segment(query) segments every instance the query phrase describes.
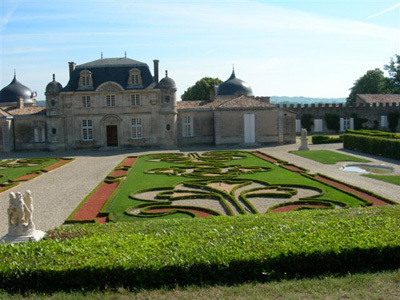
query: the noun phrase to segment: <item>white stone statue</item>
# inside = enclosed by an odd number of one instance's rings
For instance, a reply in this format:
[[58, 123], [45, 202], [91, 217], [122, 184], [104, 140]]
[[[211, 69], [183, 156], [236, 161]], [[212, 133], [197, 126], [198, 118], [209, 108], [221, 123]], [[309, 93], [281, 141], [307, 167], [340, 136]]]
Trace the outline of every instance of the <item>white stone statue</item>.
[[309, 150], [307, 143], [307, 129], [303, 128], [302, 127], [301, 134], [301, 144], [298, 150], [300, 151], [305, 150]]
[[27, 190], [23, 195], [19, 192], [15, 193], [11, 192], [9, 194], [9, 207], [7, 211], [8, 215], [8, 226], [9, 224], [8, 234], [1, 239], [1, 242], [21, 242], [31, 240], [38, 241], [46, 234], [42, 231], [36, 230], [33, 221], [33, 199], [31, 191]]

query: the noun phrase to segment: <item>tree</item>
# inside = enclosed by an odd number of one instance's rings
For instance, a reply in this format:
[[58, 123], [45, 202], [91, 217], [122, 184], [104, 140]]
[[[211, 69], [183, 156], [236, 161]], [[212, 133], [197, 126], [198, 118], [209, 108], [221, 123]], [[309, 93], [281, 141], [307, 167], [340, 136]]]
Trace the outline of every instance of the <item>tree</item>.
[[394, 132], [396, 131], [398, 124], [400, 115], [399, 112], [391, 112], [387, 114], [388, 120], [388, 126], [391, 131]]
[[192, 86], [187, 89], [181, 97], [183, 101], [198, 100], [210, 100], [210, 96], [211, 92], [214, 92], [214, 87], [222, 83], [222, 82], [223, 81], [218, 78], [204, 77], [198, 81]]
[[340, 116], [337, 114], [330, 113], [326, 113], [324, 117], [325, 119], [326, 125], [328, 129], [333, 130], [337, 132], [339, 132], [340, 128]]
[[377, 69], [367, 71], [366, 74], [361, 77], [355, 82], [353, 86], [350, 90], [351, 91], [349, 96], [347, 99], [347, 105], [354, 105], [356, 101], [356, 94], [385, 94], [389, 92], [389, 79], [385, 78], [382, 70], [375, 68]]
[[384, 68], [389, 74], [388, 82], [389, 84], [389, 88], [391, 93], [400, 94], [400, 55], [395, 55], [393, 59], [392, 57], [391, 60], [389, 64], [384, 66]]
[[306, 114], [308, 113], [301, 115], [301, 124], [302, 128], [308, 129], [306, 130], [309, 132], [311, 132], [311, 126], [313, 126], [314, 122], [314, 116], [311, 114]]

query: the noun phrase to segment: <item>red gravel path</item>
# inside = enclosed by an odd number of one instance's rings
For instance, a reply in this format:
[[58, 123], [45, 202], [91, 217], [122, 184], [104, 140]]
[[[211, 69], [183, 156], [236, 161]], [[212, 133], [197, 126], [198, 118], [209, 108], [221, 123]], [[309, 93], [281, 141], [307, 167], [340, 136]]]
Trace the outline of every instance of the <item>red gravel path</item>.
[[288, 212], [298, 208], [304, 207], [317, 208], [324, 208], [327, 206], [321, 205], [316, 205], [298, 204], [291, 204], [293, 205], [282, 206], [272, 210], [270, 211], [274, 213], [281, 212]]
[[280, 166], [286, 169], [296, 172], [301, 173], [305, 171], [306, 170], [304, 170], [292, 165], [282, 164]]
[[252, 152], [254, 155], [269, 162], [274, 163], [278, 163], [278, 161], [277, 160], [262, 153], [256, 152]]
[[121, 166], [131, 167], [134, 163], [136, 161], [137, 157], [128, 157], [121, 163], [120, 167]]
[[50, 171], [69, 162], [72, 160], [61, 160], [53, 164], [42, 169], [42, 170], [46, 171]]
[[379, 206], [390, 205], [390, 203], [388, 203], [374, 196], [361, 191], [356, 189], [352, 187], [330, 179], [318, 175], [314, 177], [314, 178], [326, 184], [336, 187], [340, 189], [351, 193], [360, 197], [365, 200], [370, 202], [375, 206]]
[[115, 189], [116, 189], [120, 182], [116, 181], [117, 182], [109, 183], [103, 182], [101, 185], [91, 196], [84, 204], [75, 214], [70, 220], [90, 220], [97, 219], [99, 223], [103, 224], [107, 221], [105, 217], [101, 217], [97, 218], [100, 211], [104, 205]]
[[33, 179], [31, 178], [41, 175], [37, 173], [33, 173], [31, 174], [27, 174], [22, 176], [15, 179], [13, 180], [18, 181], [26, 181], [31, 179]]
[[[178, 208], [180, 210], [185, 211], [191, 212], [195, 214], [200, 218], [203, 218], [213, 216], [212, 214], [203, 211], [192, 209], [187, 209], [181, 208], [183, 209]], [[172, 210], [177, 209], [177, 208], [167, 208], [163, 209], [154, 209], [148, 210], [148, 212], [155, 213], [160, 212], [164, 212]]]
[[125, 176], [127, 172], [127, 170], [114, 170], [116, 171], [112, 171], [114, 172], [109, 175], [112, 177], [118, 177]]

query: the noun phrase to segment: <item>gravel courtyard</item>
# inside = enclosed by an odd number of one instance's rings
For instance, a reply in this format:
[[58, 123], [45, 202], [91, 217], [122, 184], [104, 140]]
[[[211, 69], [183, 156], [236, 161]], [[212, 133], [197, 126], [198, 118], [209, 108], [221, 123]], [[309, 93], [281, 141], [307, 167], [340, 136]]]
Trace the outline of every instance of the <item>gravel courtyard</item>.
[[[40, 176], [30, 181], [23, 182], [11, 189], [0, 194], [0, 238], [6, 234], [8, 229], [7, 213], [9, 192], [21, 192], [31, 189], [34, 201], [34, 221], [36, 228], [45, 231], [61, 225], [82, 200], [114, 167], [128, 155], [138, 155], [163, 152], [195, 152], [219, 150], [224, 150], [228, 148], [204, 147], [200, 148], [184, 148], [179, 150], [164, 151], [160, 150], [142, 151], [128, 151], [94, 150], [63, 152], [23, 152], [0, 155], [0, 159], [36, 157], [46, 157], [51, 156], [76, 158], [71, 163]], [[257, 148], [241, 148], [236, 150], [258, 150], [310, 170], [310, 173], [321, 173], [351, 184], [368, 190], [400, 203], [400, 187], [396, 185], [361, 176], [357, 173], [340, 171], [340, 167], [348, 163], [342, 162], [332, 165], [326, 165], [289, 153], [290, 151], [299, 149], [299, 144], [276, 146]], [[311, 150], [323, 149], [337, 151], [368, 159], [375, 164], [384, 164], [394, 168], [396, 176], [400, 174], [400, 161], [362, 154], [342, 149], [342, 144], [328, 144], [326, 145], [309, 145]], [[228, 150], [235, 150], [233, 147]]]

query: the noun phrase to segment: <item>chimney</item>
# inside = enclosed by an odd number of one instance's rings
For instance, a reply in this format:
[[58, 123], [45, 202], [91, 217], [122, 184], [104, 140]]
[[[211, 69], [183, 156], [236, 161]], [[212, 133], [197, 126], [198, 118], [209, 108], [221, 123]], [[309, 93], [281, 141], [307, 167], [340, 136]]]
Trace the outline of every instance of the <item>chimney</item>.
[[70, 79], [72, 78], [72, 74], [75, 69], [76, 65], [76, 63], [72, 62], [67, 63], [69, 64], [69, 71]]
[[19, 97], [18, 100], [18, 105], [20, 109], [23, 109], [24, 107], [24, 99], [21, 97]]
[[155, 59], [154, 61], [153, 59], [154, 65], [154, 79], [157, 85], [159, 81], [159, 60]]

